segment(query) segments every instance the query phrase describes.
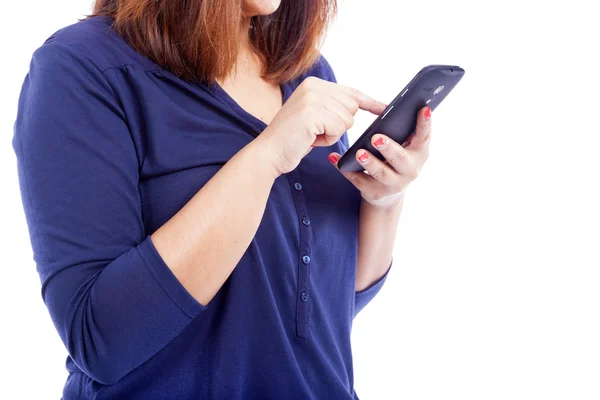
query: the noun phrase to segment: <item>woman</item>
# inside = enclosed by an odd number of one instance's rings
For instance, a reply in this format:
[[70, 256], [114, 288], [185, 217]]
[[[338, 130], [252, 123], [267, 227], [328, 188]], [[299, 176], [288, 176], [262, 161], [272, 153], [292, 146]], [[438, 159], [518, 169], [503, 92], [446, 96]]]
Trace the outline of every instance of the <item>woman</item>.
[[349, 144], [345, 133], [359, 108], [379, 114], [386, 106], [353, 89], [336, 84], [332, 69], [316, 49], [335, 10], [334, 0], [279, 1], [275, 0], [196, 0], [192, 1], [98, 0], [92, 16], [56, 32], [34, 53], [20, 98], [13, 145], [17, 155], [21, 188], [35, 259], [42, 283], [42, 296], [69, 354], [63, 399], [355, 399], [350, 334], [353, 318], [379, 291], [390, 268], [394, 238], [406, 188], [426, 160], [430, 129], [430, 109], [420, 111], [416, 131], [405, 149], [380, 134], [372, 139], [389, 162], [383, 163], [362, 149], [355, 155], [369, 173], [340, 173], [334, 166]]

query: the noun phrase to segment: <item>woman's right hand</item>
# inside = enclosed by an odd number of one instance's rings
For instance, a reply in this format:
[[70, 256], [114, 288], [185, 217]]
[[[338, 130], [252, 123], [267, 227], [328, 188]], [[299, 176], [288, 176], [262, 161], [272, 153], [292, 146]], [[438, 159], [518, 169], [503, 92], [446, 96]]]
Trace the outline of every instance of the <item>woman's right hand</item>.
[[378, 115], [385, 109], [386, 105], [377, 101], [357, 90], [352, 88], [313, 77], [308, 77], [299, 85], [265, 130], [260, 135], [272, 155], [273, 166], [278, 175], [289, 172], [296, 168], [300, 161], [314, 146], [329, 146], [337, 142], [344, 132], [354, 124], [354, 116], [359, 109], [366, 110]]

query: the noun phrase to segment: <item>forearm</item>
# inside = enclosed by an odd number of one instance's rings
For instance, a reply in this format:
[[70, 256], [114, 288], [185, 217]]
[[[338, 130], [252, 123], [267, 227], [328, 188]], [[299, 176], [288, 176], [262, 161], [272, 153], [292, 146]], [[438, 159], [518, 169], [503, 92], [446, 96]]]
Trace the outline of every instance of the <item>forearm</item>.
[[177, 278], [196, 300], [205, 305], [212, 299], [230, 275], [249, 245], [257, 230], [263, 215], [271, 188], [277, 175], [272, 163], [264, 155], [266, 151], [264, 141], [257, 138], [234, 156], [184, 207], [151, 236], [156, 249]]
[[360, 207], [359, 224], [358, 255], [356, 278], [356, 291], [363, 290], [382, 277], [389, 267], [392, 259], [393, 249], [399, 220], [403, 206], [404, 194], [402, 194], [399, 200], [395, 205], [388, 207], [376, 207], [363, 200]]

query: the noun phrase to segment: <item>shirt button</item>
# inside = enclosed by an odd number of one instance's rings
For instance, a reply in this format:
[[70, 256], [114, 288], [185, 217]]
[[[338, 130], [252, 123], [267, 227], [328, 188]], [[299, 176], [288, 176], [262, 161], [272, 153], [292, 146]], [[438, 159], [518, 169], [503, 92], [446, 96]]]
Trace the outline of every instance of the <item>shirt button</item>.
[[308, 264], [310, 262], [311, 258], [307, 255], [306, 255], [302, 257], [302, 260], [304, 264]]
[[297, 182], [294, 184], [294, 188], [299, 191], [302, 190], [303, 186], [298, 182]]
[[310, 219], [306, 216], [302, 218], [302, 223], [306, 226], [310, 225]]
[[309, 298], [309, 297], [308, 293], [304, 292], [301, 295], [301, 299], [303, 302], [307, 302]]

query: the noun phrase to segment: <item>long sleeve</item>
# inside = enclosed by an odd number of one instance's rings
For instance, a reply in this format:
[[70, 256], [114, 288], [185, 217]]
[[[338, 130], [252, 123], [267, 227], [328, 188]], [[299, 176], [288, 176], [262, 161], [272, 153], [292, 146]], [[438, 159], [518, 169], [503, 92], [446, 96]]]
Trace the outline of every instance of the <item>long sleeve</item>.
[[63, 43], [47, 42], [35, 52], [22, 88], [12, 144], [17, 157], [20, 188], [36, 265], [42, 282], [42, 296], [58, 332], [74, 362], [88, 375], [102, 384], [112, 384], [156, 354], [186, 328], [206, 307], [197, 302], [183, 287], [160, 257], [142, 223], [141, 202], [138, 187], [140, 160], [117, 96], [103, 73], [83, 54]]

